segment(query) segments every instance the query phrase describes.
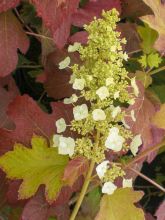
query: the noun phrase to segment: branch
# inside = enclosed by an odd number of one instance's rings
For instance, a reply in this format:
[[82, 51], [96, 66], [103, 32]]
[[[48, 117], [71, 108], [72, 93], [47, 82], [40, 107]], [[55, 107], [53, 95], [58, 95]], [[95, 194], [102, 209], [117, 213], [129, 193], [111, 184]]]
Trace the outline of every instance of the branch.
[[124, 165], [123, 169], [131, 168], [129, 167], [131, 166], [135, 163], [147, 156], [149, 154], [153, 152], [154, 151], [158, 150], [163, 146], [165, 145], [165, 139], [163, 139], [162, 142], [152, 147], [151, 147], [148, 149], [144, 151], [132, 160], [126, 164]]
[[160, 185], [154, 181], [149, 178], [145, 175], [138, 171], [133, 168], [129, 167], [129, 169], [133, 171], [133, 172], [137, 174], [147, 181], [151, 183], [153, 185], [160, 189], [161, 191], [165, 192], [165, 188]]

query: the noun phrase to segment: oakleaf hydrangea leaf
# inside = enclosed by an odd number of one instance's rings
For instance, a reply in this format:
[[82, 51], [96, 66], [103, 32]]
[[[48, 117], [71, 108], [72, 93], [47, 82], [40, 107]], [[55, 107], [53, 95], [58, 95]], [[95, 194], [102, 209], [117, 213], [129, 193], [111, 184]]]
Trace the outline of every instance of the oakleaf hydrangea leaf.
[[142, 66], [142, 67], [146, 68], [147, 66], [151, 68], [158, 67], [159, 65], [162, 61], [162, 59], [158, 53], [152, 53], [148, 55], [145, 55], [147, 54], [142, 55], [140, 59], [139, 58], [139, 62]]
[[29, 198], [34, 195], [37, 191], [40, 185], [45, 185], [45, 193], [48, 201], [51, 202], [56, 199], [58, 193], [63, 185], [62, 177], [63, 177], [64, 170], [68, 162], [68, 156], [59, 155], [56, 148], [49, 148], [47, 142], [43, 137], [37, 136], [33, 136], [31, 142], [32, 148], [28, 148], [21, 144], [16, 143], [13, 150], [8, 152], [0, 158], [0, 166], [6, 173], [8, 178], [13, 179], [24, 179], [19, 189], [19, 199], [25, 199]]
[[158, 36], [158, 33], [154, 30], [149, 27], [150, 26], [146, 24], [143, 26], [138, 26], [137, 30], [142, 40], [141, 45], [142, 48], [144, 53], [149, 54], [154, 51], [153, 47], [156, 40]]
[[147, 59], [149, 67], [151, 68], [156, 67], [160, 66], [159, 65], [162, 61], [162, 59], [158, 53], [152, 53], [150, 54], [149, 54]]
[[128, 188], [124, 188], [116, 189], [115, 192], [111, 195], [105, 195], [103, 196], [101, 201], [100, 210], [95, 219], [96, 220], [128, 220], [132, 219], [137, 220], [144, 220], [144, 214], [142, 210], [143, 209], [137, 208], [138, 207], [134, 206], [134, 203], [138, 202], [141, 198], [143, 194], [142, 192], [138, 191], [134, 191], [130, 188], [126, 187]]

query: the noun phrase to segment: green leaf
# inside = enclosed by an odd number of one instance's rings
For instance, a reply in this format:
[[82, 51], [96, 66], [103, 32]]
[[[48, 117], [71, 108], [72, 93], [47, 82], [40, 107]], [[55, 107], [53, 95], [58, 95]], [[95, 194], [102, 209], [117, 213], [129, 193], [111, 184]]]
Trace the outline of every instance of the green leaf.
[[145, 54], [141, 56], [138, 60], [142, 67], [146, 68], [147, 66], [147, 55]]
[[96, 220], [132, 220], [130, 219], [137, 220], [144, 220], [144, 214], [142, 209], [138, 208], [133, 204], [137, 202], [142, 198], [143, 194], [143, 192], [139, 191], [133, 191], [133, 189], [129, 188], [119, 188], [111, 195], [104, 195], [102, 198], [100, 206], [100, 210], [95, 219]]
[[145, 67], [155, 68], [153, 67], [158, 67], [159, 65], [162, 61], [162, 59], [158, 53], [152, 53], [148, 55], [145, 54], [141, 56], [139, 60], [138, 60], [141, 65], [143, 66], [141, 67], [147, 68]]
[[161, 102], [161, 103], [165, 103], [165, 94], [164, 96], [165, 92], [165, 85], [153, 85], [151, 88], [156, 94], [159, 98]]
[[148, 55], [147, 60], [148, 66], [151, 68], [158, 67], [159, 65], [162, 61], [162, 59], [158, 53], [152, 53]]
[[140, 36], [142, 40], [141, 46], [144, 52], [144, 53], [148, 54], [154, 51], [153, 46], [158, 36], [158, 33], [154, 30], [150, 28], [148, 24], [144, 23], [146, 24], [143, 26], [138, 26], [138, 28], [137, 29]]
[[143, 84], [146, 89], [149, 85], [153, 84], [152, 83], [152, 77], [148, 74], [144, 72], [140, 71], [136, 71], [135, 75], [136, 77], [136, 79], [140, 80]]
[[6, 173], [8, 178], [13, 179], [24, 179], [19, 189], [19, 199], [26, 199], [34, 195], [37, 191], [40, 185], [43, 184], [45, 185], [45, 193], [48, 201], [51, 202], [55, 199], [57, 195], [64, 183], [63, 183], [62, 179], [65, 168], [68, 162], [68, 156], [59, 155], [56, 148], [52, 148], [48, 147], [47, 141], [42, 137], [38, 136], [34, 136], [31, 141], [32, 148], [28, 148], [21, 144], [15, 144], [13, 151], [8, 152], [0, 158], [0, 166]]

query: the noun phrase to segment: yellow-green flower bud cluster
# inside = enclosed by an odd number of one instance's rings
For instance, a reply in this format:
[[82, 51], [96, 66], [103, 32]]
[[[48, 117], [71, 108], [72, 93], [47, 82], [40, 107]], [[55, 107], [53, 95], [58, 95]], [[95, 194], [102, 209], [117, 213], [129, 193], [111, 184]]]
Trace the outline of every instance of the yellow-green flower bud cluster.
[[125, 172], [124, 171], [121, 167], [116, 165], [117, 164], [112, 164], [112, 168], [111, 166], [106, 172], [102, 180], [104, 182], [110, 182], [108, 181], [114, 182], [116, 178], [120, 177], [124, 177], [125, 176]]
[[[122, 112], [119, 106], [129, 103], [132, 98], [129, 94], [127, 89], [129, 84], [128, 74], [123, 65], [123, 61], [129, 59], [126, 53], [122, 51], [122, 44], [126, 43], [125, 39], [120, 38], [120, 32], [116, 31], [116, 24], [119, 20], [118, 13], [115, 8], [113, 10], [106, 12], [103, 11], [101, 19], [95, 19], [88, 25], [83, 26], [89, 35], [87, 45], [85, 46], [79, 45], [78, 51], [82, 62], [80, 65], [76, 64], [70, 67], [73, 73], [71, 78], [70, 83], [80, 91], [80, 96], [84, 98], [88, 104], [82, 111], [83, 113], [88, 107], [88, 113], [79, 115], [80, 120], [77, 119], [77, 113], [75, 116], [76, 120], [73, 120], [71, 124], [71, 129], [84, 137], [77, 140], [76, 143], [75, 152], [85, 156], [90, 159], [95, 159], [95, 161], [100, 162], [105, 158], [104, 153], [106, 149], [105, 142], [108, 136], [110, 128], [115, 127], [119, 128], [119, 133], [123, 138], [122, 140], [118, 134], [118, 140], [122, 142], [122, 143], [131, 137], [131, 133], [127, 131], [121, 123], [120, 123], [124, 117], [124, 112]], [[103, 150], [95, 151], [93, 146], [85, 144], [85, 139], [91, 138], [93, 133], [100, 132], [100, 142]], [[123, 149], [127, 149], [126, 143], [125, 146], [123, 144]], [[94, 141], [92, 138], [91, 142], [94, 146]], [[97, 161], [99, 157], [101, 161]]]

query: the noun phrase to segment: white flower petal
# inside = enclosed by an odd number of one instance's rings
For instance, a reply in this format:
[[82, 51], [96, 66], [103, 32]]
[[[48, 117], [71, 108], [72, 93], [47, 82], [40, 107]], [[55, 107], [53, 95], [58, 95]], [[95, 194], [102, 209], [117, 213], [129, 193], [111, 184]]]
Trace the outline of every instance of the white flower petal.
[[133, 139], [130, 145], [130, 149], [133, 155], [136, 156], [136, 155], [138, 151], [139, 146], [142, 144], [142, 141], [140, 133], [139, 135], [136, 135]]
[[129, 187], [132, 188], [132, 178], [130, 179], [123, 179], [123, 184], [122, 182], [123, 188]]
[[136, 121], [135, 114], [134, 110], [131, 110], [131, 117], [134, 122]]
[[121, 109], [118, 105], [118, 107], [114, 107], [111, 114], [112, 114], [112, 118], [115, 118], [120, 112], [121, 114]]
[[85, 85], [85, 80], [83, 79], [75, 79], [75, 80], [73, 84], [73, 89], [78, 90], [83, 90]]
[[83, 105], [79, 105], [73, 108], [73, 111], [74, 119], [78, 121], [83, 119], [87, 118], [88, 114], [88, 108], [86, 104], [81, 104]]
[[76, 94], [74, 94], [69, 98], [65, 98], [63, 102], [65, 103], [63, 104], [70, 104], [76, 102], [77, 102], [78, 98]]
[[70, 57], [66, 57], [64, 60], [59, 63], [59, 69], [64, 69], [68, 67], [70, 63], [71, 62]]
[[96, 109], [92, 112], [92, 116], [95, 121], [99, 121], [107, 119], [106, 118], [105, 112], [101, 109]]
[[104, 184], [102, 188], [102, 193], [110, 195], [112, 195], [117, 188], [117, 186], [111, 182], [110, 181], [105, 183]]
[[68, 50], [68, 52], [73, 52], [78, 51], [81, 45], [79, 42], [75, 42], [73, 45], [69, 45]]
[[138, 97], [139, 93], [139, 89], [136, 83], [135, 77], [131, 79], [131, 86], [133, 87], [135, 96]]
[[128, 61], [128, 57], [129, 58], [126, 52], [123, 54], [123, 59], [126, 61]]
[[120, 91], [118, 91], [114, 93], [114, 99], [117, 100], [115, 99], [119, 98]]
[[62, 118], [60, 118], [60, 119], [56, 121], [57, 133], [61, 133], [65, 131], [66, 129], [66, 123], [64, 119]]
[[59, 145], [59, 138], [63, 135], [59, 135], [55, 134], [54, 136], [53, 134], [53, 147], [58, 147]]
[[119, 134], [119, 129], [115, 127], [114, 127], [112, 128], [111, 128], [108, 136], [105, 142], [106, 149], [107, 148], [113, 150], [114, 152], [118, 152], [121, 151], [123, 144], [125, 141], [125, 139], [121, 136]]
[[123, 117], [122, 122], [125, 128], [130, 129], [130, 126], [126, 124], [125, 120], [124, 119]]
[[102, 101], [103, 100], [107, 98], [108, 96], [109, 98], [109, 92], [107, 87], [105, 86], [101, 87], [96, 91], [96, 93], [99, 97]]
[[96, 167], [96, 170], [97, 174], [101, 180], [103, 178], [109, 166], [109, 161], [107, 160], [105, 161], [104, 161]]
[[114, 84], [114, 79], [111, 77], [110, 77], [106, 79], [106, 86], [110, 86], [108, 85]]
[[61, 136], [59, 139], [59, 145], [58, 150], [59, 154], [72, 156], [74, 154], [75, 142], [73, 138], [69, 137], [65, 137]]

